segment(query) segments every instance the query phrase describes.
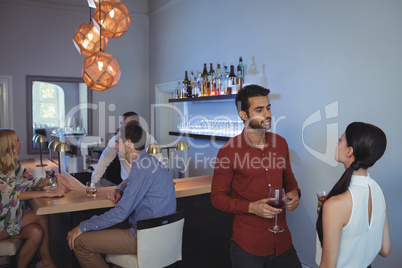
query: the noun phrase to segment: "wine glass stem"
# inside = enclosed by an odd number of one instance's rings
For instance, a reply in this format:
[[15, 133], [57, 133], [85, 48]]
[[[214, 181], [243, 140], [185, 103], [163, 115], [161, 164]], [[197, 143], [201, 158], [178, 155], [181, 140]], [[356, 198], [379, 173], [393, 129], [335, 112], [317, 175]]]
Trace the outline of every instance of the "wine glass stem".
[[275, 215], [275, 227], [277, 227], [277, 215]]

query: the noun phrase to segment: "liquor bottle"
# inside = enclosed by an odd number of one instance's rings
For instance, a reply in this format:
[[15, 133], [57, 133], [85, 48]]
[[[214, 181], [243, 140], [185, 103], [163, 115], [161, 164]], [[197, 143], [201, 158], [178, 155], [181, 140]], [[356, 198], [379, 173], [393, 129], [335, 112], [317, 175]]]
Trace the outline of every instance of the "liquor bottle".
[[211, 75], [211, 77], [214, 72], [213, 68], [213, 64], [211, 62], [210, 64], [210, 68], [209, 75]]
[[193, 95], [194, 97], [198, 97], [200, 96], [201, 86], [201, 82], [202, 76], [201, 78], [201, 73], [198, 73], [198, 78], [194, 81], [193, 88]]
[[227, 89], [229, 81], [229, 76], [228, 76], [229, 74], [224, 70], [226, 69], [223, 69], [222, 80], [221, 93], [219, 94], [223, 95], [226, 94], [231, 94], [227, 92]]
[[199, 91], [199, 96], [202, 97], [203, 97], [205, 93], [204, 80], [202, 73], [200, 71], [198, 79], [197, 83], [198, 81]]
[[187, 83], [186, 85], [185, 81], [182, 82], [181, 90], [181, 94], [182, 98], [186, 98], [187, 96]]
[[213, 64], [211, 62], [210, 65], [210, 70], [208, 74], [207, 91], [207, 96], [211, 96], [215, 94], [214, 85], [214, 78], [215, 76], [213, 68]]
[[243, 89], [243, 81], [244, 81], [242, 77], [242, 72], [241, 67], [239, 64], [237, 67], [237, 76], [236, 80], [237, 88], [237, 93], [242, 87]]
[[183, 82], [183, 84], [184, 82], [186, 87], [189, 83], [189, 81], [187, 71], [185, 71], [185, 77]]
[[208, 83], [208, 73], [206, 65], [206, 63], [204, 63], [204, 66], [202, 75], [204, 84], [202, 92], [202, 96], [209, 96], [208, 92], [208, 88], [210, 88], [210, 85], [208, 85], [209, 81]]
[[242, 57], [239, 57], [239, 61], [238, 68], [240, 65], [241, 73], [241, 77], [243, 81], [244, 84], [244, 66], [243, 62]]
[[193, 86], [195, 80], [194, 79], [193, 71], [191, 69], [189, 77], [189, 83]]
[[193, 72], [193, 70], [190, 71], [189, 79], [189, 83], [188, 87], [191, 87], [191, 96], [194, 97], [195, 91], [195, 80]]
[[202, 76], [204, 80], [206, 80], [208, 75], [207, 66], [206, 68], [206, 63], [204, 63], [203, 71]]
[[220, 64], [217, 64], [217, 72], [215, 78], [215, 95], [219, 95], [221, 94], [222, 84], [222, 77], [221, 73]]
[[230, 68], [229, 80], [229, 84], [231, 88], [231, 92], [232, 94], [236, 94], [237, 93], [236, 80], [236, 76], [234, 72], [234, 65], [231, 65]]
[[175, 96], [176, 100], [178, 98], [182, 98], [181, 91], [181, 85], [180, 80], [177, 84], [177, 86], [175, 90]]

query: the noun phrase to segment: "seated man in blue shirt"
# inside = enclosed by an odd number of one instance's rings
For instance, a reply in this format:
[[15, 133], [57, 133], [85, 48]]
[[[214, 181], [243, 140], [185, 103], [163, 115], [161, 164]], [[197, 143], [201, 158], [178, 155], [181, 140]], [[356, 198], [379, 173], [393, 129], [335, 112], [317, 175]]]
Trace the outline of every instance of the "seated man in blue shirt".
[[[99, 216], [94, 216], [87, 220], [82, 222], [68, 233], [67, 238], [69, 246], [74, 252], [81, 266], [86, 267], [109, 268], [102, 256], [104, 254], [133, 254], [137, 252], [136, 227], [139, 220], [154, 218], [171, 214], [176, 212], [176, 205], [175, 190], [173, 180], [165, 166], [154, 157], [146, 152], [145, 148], [146, 133], [138, 124], [130, 123], [122, 126], [119, 133], [119, 147], [124, 146], [126, 159], [131, 165], [131, 170], [127, 179], [117, 186], [115, 190], [108, 194], [108, 198], [117, 203], [115, 207]], [[127, 218], [129, 225], [126, 229], [105, 229], [125, 221]]]

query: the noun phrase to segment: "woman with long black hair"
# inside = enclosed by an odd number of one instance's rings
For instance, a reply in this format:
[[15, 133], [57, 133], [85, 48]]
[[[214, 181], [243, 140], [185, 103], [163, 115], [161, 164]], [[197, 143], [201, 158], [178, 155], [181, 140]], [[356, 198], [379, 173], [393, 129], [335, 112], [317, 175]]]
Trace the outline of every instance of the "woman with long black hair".
[[368, 267], [378, 254], [385, 258], [390, 254], [391, 246], [386, 202], [380, 187], [368, 174], [367, 169], [375, 164], [377, 160], [381, 158], [385, 151], [387, 142], [384, 132], [376, 126], [360, 122], [353, 122], [347, 127], [345, 132], [339, 140], [336, 149], [335, 160], [345, 165], [345, 171], [328, 195], [321, 209], [317, 220], [316, 227], [322, 247], [322, 255], [320, 268], [335, 267]]

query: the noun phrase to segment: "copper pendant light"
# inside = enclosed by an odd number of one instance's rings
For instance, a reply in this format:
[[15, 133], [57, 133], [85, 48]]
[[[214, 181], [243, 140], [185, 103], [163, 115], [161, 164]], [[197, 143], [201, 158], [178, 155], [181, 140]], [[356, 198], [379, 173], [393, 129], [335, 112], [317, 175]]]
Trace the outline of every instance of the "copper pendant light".
[[82, 71], [82, 76], [89, 89], [93, 89], [99, 91], [103, 91], [118, 84], [121, 74], [120, 66], [112, 55], [99, 51], [84, 59], [84, 63]]
[[[82, 70], [82, 76], [85, 83], [87, 84], [88, 88], [99, 91], [103, 91], [108, 89], [113, 86], [117, 85], [121, 75], [121, 70], [116, 60], [112, 55], [102, 52], [102, 47], [101, 45], [99, 51], [84, 59], [84, 62]], [[101, 12], [97, 12], [98, 19], [101, 23], [99, 31], [101, 37], [103, 33], [103, 24], [104, 22], [101, 18]], [[104, 3], [101, 1], [97, 10], [102, 10]]]
[[97, 28], [100, 33], [101, 31], [103, 35], [108, 37], [115, 38], [122, 36], [128, 30], [131, 20], [129, 12], [124, 4], [120, 2], [105, 1], [101, 1], [101, 3], [95, 11], [93, 17], [94, 24]]
[[99, 32], [92, 22], [88, 22], [86, 23], [82, 23], [76, 31], [73, 38], [73, 42], [79, 53], [84, 56], [89, 56], [98, 51], [102, 48], [103, 51], [105, 51], [107, 47], [108, 43], [108, 38], [104, 36], [101, 36]]
[[[87, 0], [88, 6], [93, 8], [97, 8], [97, 7], [99, 4], [99, 0]], [[108, 1], [111, 2], [121, 2], [121, 0], [103, 0], [105, 1], [101, 1], [104, 2]]]

